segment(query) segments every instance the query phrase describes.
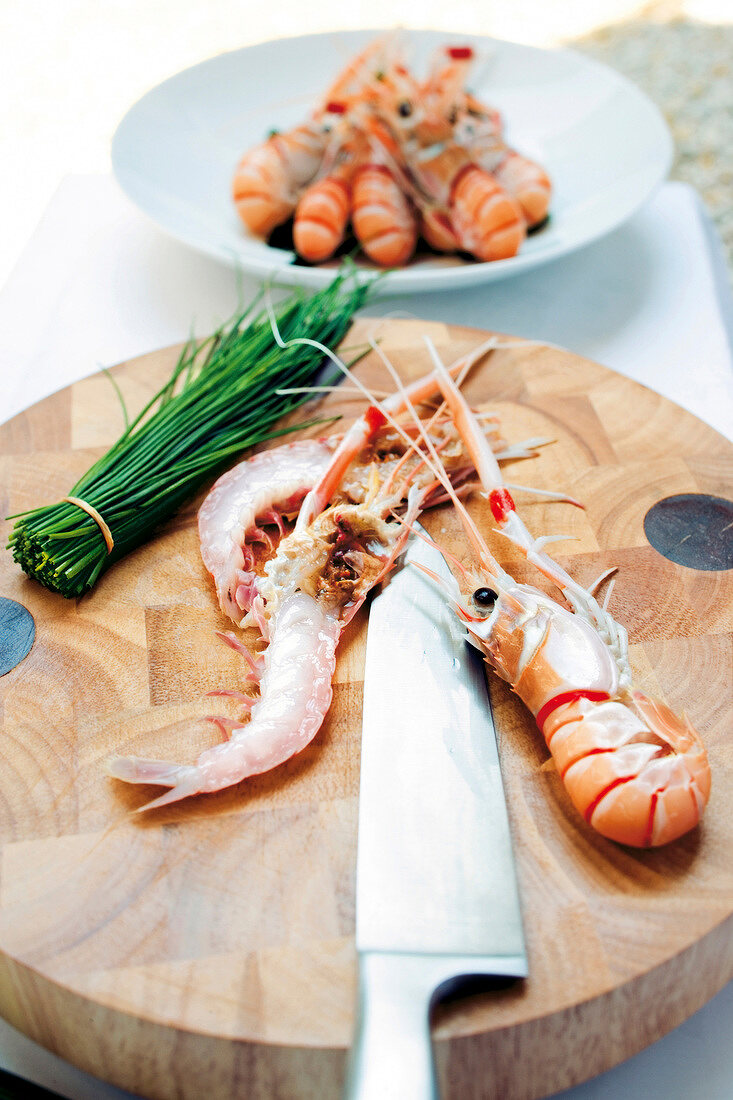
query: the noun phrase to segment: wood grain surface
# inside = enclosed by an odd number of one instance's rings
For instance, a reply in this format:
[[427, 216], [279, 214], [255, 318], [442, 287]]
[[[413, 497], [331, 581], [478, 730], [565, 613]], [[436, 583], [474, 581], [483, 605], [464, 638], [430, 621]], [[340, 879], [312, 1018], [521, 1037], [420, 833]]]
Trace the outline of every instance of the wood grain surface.
[[[334, 677], [334, 702], [320, 733], [304, 752], [271, 773], [147, 816], [130, 815], [151, 793], [107, 779], [104, 762], [113, 752], [190, 760], [218, 734], [203, 718], [229, 705], [204, 693], [239, 684], [239, 660], [213, 633], [227, 627], [198, 554], [195, 516], [200, 497], [145, 546], [114, 567], [85, 599], [69, 603], [27, 580], [5, 550], [0, 561], [1, 592], [31, 609], [37, 638], [26, 660], [0, 680], [0, 1011], [11, 1023], [70, 1062], [147, 1098], [333, 1099], [341, 1093], [355, 1004], [354, 885], [365, 608], [344, 635]], [[443, 1095], [458, 1100], [497, 1096], [529, 1100], [577, 1083], [636, 1053], [694, 1012], [733, 975], [733, 742], [732, 732], [733, 572], [699, 572], [671, 563], [648, 545], [643, 517], [653, 503], [670, 494], [696, 492], [733, 497], [733, 446], [671, 402], [608, 370], [559, 350], [514, 341], [475, 369], [465, 389], [472, 402], [488, 402], [500, 412], [506, 439], [551, 436], [540, 457], [506, 467], [507, 481], [563, 489], [585, 502], [585, 510], [515, 496], [531, 531], [570, 533], [556, 555], [581, 583], [589, 583], [608, 565], [620, 566], [610, 609], [629, 627], [632, 663], [640, 685], [686, 711], [705, 736], [713, 772], [712, 794], [702, 827], [667, 848], [650, 851], [624, 849], [594, 834], [571, 807], [532, 719], [501, 682], [491, 681], [528, 941], [530, 977], [512, 988], [453, 1001], [435, 1011], [434, 1032]], [[96, 375], [50, 397], [1, 428], [1, 515], [58, 499], [123, 427], [118, 402], [107, 378]], [[477, 345], [483, 334], [430, 322], [368, 321], [358, 327], [374, 331], [406, 379], [429, 369], [421, 337], [429, 332], [447, 360]], [[133, 410], [159, 386], [176, 359], [173, 348], [121, 365], [113, 372]], [[463, 552], [456, 520], [445, 507], [426, 524], [446, 545]], [[526, 580], [531, 571], [509, 544], [497, 542], [499, 560]], [[361, 377], [383, 391], [390, 383], [372, 358], [360, 367]], [[362, 411], [354, 397], [331, 398], [347, 418]], [[470, 508], [484, 530], [494, 525], [478, 500]]]

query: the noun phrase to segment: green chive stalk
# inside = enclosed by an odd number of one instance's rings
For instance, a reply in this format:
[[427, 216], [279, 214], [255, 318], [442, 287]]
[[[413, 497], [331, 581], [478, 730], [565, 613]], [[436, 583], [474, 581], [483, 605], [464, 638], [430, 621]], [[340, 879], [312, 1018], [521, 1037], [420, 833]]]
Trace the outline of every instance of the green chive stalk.
[[[247, 309], [206, 339], [186, 343], [168, 381], [129, 425], [111, 449], [84, 474], [68, 493], [92, 506], [106, 522], [115, 543], [110, 553], [98, 522], [73, 503], [59, 502], [18, 515], [7, 546], [25, 572], [51, 590], [71, 599], [82, 595], [93, 586], [103, 571], [149, 538], [211, 476], [224, 468], [247, 448], [305, 425], [281, 426], [277, 422], [309, 398], [307, 394], [278, 395], [278, 388], [311, 386], [323, 365], [323, 353], [302, 343], [284, 349], [277, 345], [267, 312], [260, 308], [261, 293]], [[358, 283], [351, 273], [340, 273], [329, 286], [310, 297], [299, 291], [292, 294], [274, 310], [282, 341], [305, 337], [332, 348], [339, 344], [369, 294], [371, 283]]]

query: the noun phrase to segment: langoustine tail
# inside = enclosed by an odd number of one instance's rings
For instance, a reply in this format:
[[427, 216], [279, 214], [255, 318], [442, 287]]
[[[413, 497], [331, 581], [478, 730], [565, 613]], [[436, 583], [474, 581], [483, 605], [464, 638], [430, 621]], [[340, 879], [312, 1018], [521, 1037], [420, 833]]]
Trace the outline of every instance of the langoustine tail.
[[493, 177], [475, 165], [471, 163], [456, 179], [451, 194], [452, 224], [466, 250], [485, 262], [514, 257], [526, 235], [526, 224], [521, 208], [514, 198], [507, 194]]
[[264, 142], [245, 153], [236, 169], [232, 183], [232, 195], [240, 217], [245, 225], [257, 236], [266, 237], [290, 216], [299, 193], [315, 175], [325, 152], [326, 136], [319, 125], [313, 122], [308, 122], [283, 133], [274, 133]]
[[303, 194], [296, 208], [293, 229], [293, 237], [297, 253], [307, 261], [315, 263], [329, 259], [343, 241], [351, 204], [351, 191], [348, 182], [332, 174], [315, 182]]
[[354, 179], [352, 221], [356, 236], [370, 259], [383, 266], [403, 266], [411, 257], [417, 241], [417, 222], [407, 199], [389, 168], [385, 165], [370, 163], [361, 168]]
[[666, 705], [634, 690], [629, 700], [611, 699], [598, 704], [583, 698], [556, 708], [541, 727], [563, 782], [574, 805], [592, 827], [611, 840], [637, 847], [650, 847], [666, 844], [694, 828], [700, 820], [710, 792], [710, 771], [706, 751], [696, 731], [686, 718], [677, 717]]
[[171, 787], [166, 793], [138, 808], [137, 812], [156, 808], [173, 803], [198, 792], [200, 788], [195, 766], [178, 765], [172, 762], [134, 757], [114, 757], [108, 761], [107, 768], [108, 772], [113, 778], [132, 784], [145, 784]]
[[447, 211], [439, 207], [430, 206], [426, 204], [420, 210], [420, 227], [422, 235], [431, 248], [441, 252], [456, 252], [461, 250], [461, 243], [454, 229]]
[[528, 227], [538, 226], [547, 216], [551, 199], [552, 187], [549, 177], [541, 166], [513, 150], [508, 150], [506, 158], [493, 174], [500, 186], [517, 201], [527, 222]]
[[260, 684], [261, 696], [252, 707], [250, 720], [236, 727], [228, 740], [204, 751], [192, 765], [130, 757], [116, 757], [108, 763], [108, 770], [113, 777], [131, 783], [170, 786], [171, 790], [140, 808], [146, 810], [170, 804], [197, 793], [212, 792], [231, 786], [251, 776], [271, 770], [305, 748], [318, 732], [331, 701], [336, 648], [342, 627], [340, 623], [323, 611], [312, 597], [299, 592], [285, 599], [276, 617], [265, 659], [265, 668]]

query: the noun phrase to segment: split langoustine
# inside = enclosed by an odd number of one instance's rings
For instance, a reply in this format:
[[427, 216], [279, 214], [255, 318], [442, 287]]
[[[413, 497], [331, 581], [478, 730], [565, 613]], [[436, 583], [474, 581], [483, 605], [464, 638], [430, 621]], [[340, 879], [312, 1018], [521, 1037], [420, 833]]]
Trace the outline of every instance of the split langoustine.
[[[387, 575], [404, 545], [411, 523], [423, 509], [445, 498], [445, 490], [413, 442], [415, 426], [401, 427], [396, 416], [404, 405], [431, 397], [439, 386], [434, 373], [378, 407], [371, 406], [340, 440], [296, 442], [255, 456], [220, 478], [200, 509], [199, 522], [203, 560], [213, 574], [222, 610], [240, 626], [256, 625], [267, 645], [263, 655], [250, 652], [233, 634], [222, 636], [245, 658], [247, 679], [259, 683], [259, 696], [230, 691], [248, 714], [242, 721], [219, 721], [228, 740], [204, 751], [194, 764], [182, 765], [166, 761], [117, 757], [108, 764], [111, 775], [127, 782], [166, 786], [169, 790], [142, 808], [160, 807], [197, 793], [218, 790], [283, 763], [313, 740], [332, 701], [331, 681], [339, 638], [373, 586]], [[450, 419], [433, 417], [429, 428], [432, 444], [456, 485], [475, 472]], [[255, 573], [247, 539], [268, 538], [261, 525], [275, 523], [283, 530], [282, 515], [298, 513], [294, 530], [283, 537], [261, 576]]]

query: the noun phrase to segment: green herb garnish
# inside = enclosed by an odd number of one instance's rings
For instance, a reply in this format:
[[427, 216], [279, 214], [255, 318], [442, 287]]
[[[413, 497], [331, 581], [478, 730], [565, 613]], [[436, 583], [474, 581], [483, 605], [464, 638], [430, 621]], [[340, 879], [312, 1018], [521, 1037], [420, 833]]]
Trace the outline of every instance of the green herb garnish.
[[[85, 473], [68, 494], [93, 507], [106, 524], [114, 542], [110, 552], [98, 521], [67, 500], [18, 515], [7, 545], [24, 571], [47, 588], [71, 599], [88, 591], [106, 568], [140, 545], [198, 489], [205, 479], [229, 465], [244, 449], [306, 425], [275, 426], [279, 420], [309, 398], [307, 394], [277, 395], [278, 387], [308, 387], [322, 368], [323, 354], [305, 343], [283, 349], [277, 345], [266, 311], [258, 311], [261, 293], [248, 308], [209, 337], [187, 342], [168, 381], [125, 430], [113, 447]], [[295, 291], [274, 310], [282, 340], [307, 338], [335, 348], [369, 294], [371, 283], [358, 283], [352, 273], [340, 273], [329, 286], [310, 297]]]

